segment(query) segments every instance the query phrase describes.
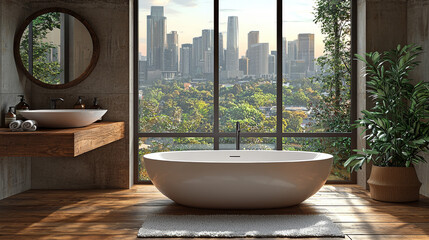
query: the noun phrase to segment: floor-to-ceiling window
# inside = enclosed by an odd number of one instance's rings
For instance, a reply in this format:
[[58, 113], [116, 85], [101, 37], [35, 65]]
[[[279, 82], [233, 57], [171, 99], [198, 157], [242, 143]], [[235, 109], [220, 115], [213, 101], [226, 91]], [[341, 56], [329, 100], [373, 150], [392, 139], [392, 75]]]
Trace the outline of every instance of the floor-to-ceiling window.
[[241, 122], [241, 150], [296, 150], [326, 152], [335, 156], [333, 169], [329, 181], [353, 181], [352, 176], [341, 166], [349, 155], [354, 144], [351, 121], [355, 116], [354, 98], [352, 52], [352, 0], [340, 1], [304, 0], [269, 0], [263, 1], [235, 0], [192, 0], [188, 1], [162, 0], [135, 0], [138, 7], [137, 15], [136, 54], [135, 94], [136, 164], [136, 182], [144, 182], [149, 180], [144, 167], [143, 155], [152, 152], [163, 151], [235, 149], [235, 122]]

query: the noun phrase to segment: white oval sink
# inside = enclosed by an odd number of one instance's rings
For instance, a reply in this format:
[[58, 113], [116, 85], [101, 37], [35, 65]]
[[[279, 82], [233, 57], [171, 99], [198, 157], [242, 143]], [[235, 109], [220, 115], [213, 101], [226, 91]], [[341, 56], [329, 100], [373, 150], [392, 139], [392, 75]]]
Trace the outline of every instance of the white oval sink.
[[52, 128], [65, 128], [84, 127], [89, 125], [93, 123], [102, 117], [108, 110], [90, 109], [48, 109], [46, 110], [21, 110], [20, 112], [24, 118], [37, 121], [39, 127]]

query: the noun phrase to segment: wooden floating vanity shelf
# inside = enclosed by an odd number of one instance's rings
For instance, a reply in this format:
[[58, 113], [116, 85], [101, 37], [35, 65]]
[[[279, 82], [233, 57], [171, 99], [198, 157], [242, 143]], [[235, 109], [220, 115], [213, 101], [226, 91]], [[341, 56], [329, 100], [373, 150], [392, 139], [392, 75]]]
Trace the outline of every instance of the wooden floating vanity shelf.
[[0, 156], [19, 157], [75, 157], [92, 150], [124, 138], [124, 122], [98, 122], [82, 128], [58, 129], [41, 129], [34, 132], [12, 132], [7, 128], [0, 128]]

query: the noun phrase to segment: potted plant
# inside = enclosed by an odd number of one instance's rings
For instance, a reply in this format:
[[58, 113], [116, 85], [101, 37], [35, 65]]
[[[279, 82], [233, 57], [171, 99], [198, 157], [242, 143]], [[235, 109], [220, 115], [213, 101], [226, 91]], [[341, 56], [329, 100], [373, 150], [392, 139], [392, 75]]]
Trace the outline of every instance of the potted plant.
[[373, 166], [368, 182], [372, 199], [393, 202], [402, 202], [415, 201], [419, 199], [419, 191], [421, 184], [418, 179], [413, 165], [422, 162], [427, 162], [419, 153], [428, 151], [429, 139], [429, 83], [422, 81], [413, 85], [408, 75], [419, 63], [416, 59], [423, 49], [416, 45], [407, 45], [402, 48], [399, 44], [397, 48], [383, 53], [375, 52], [367, 53], [366, 57], [355, 55], [358, 59], [366, 64], [366, 71], [368, 91], [375, 105], [371, 109], [362, 111], [363, 115], [362, 119], [357, 120], [354, 127], [365, 127], [363, 132], [368, 148], [360, 150], [353, 150], [358, 153], [350, 157], [344, 164], [351, 171], [357, 171], [366, 162], [372, 162]]

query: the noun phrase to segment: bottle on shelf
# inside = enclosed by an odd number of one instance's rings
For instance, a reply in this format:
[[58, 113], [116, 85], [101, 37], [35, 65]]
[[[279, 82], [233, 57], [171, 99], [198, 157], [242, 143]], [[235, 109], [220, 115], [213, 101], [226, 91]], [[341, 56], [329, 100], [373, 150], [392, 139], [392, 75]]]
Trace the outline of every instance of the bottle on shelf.
[[5, 115], [5, 127], [9, 127], [9, 125], [11, 122], [16, 121], [16, 115], [14, 113], [14, 107], [9, 107], [9, 109], [7, 113]]
[[98, 104], [98, 100], [97, 97], [94, 97], [93, 104], [91, 108], [92, 109], [102, 109], [102, 107]]
[[79, 95], [78, 100], [75, 104], [74, 107], [74, 109], [85, 109], [85, 103], [84, 105], [82, 98], [84, 97], [80, 96]]
[[21, 98], [19, 103], [15, 106], [16, 118], [16, 119], [20, 120], [24, 120], [24, 118], [21, 114], [20, 111], [23, 110], [29, 110], [30, 108], [29, 104], [27, 102], [26, 104], [25, 96], [23, 95], [19, 95], [17, 96]]
[[[101, 109], [103, 108], [99, 105], [97, 97], [94, 97], [93, 104], [91, 107], [91, 109]], [[102, 116], [101, 118], [96, 121], [98, 122], [102, 120]]]

